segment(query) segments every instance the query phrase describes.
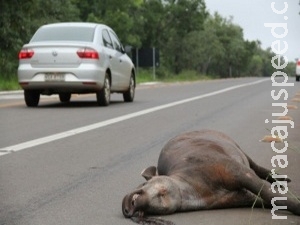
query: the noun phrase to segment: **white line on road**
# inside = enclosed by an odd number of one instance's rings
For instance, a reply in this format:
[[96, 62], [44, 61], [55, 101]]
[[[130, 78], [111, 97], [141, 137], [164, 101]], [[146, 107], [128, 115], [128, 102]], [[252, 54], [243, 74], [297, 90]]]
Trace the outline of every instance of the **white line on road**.
[[143, 110], [133, 113], [111, 119], [104, 121], [81, 127], [67, 131], [40, 138], [25, 142], [19, 144], [6, 147], [0, 149], [0, 156], [1, 156], [26, 149], [54, 141], [76, 135], [82, 133], [100, 128], [130, 119], [140, 116], [168, 108], [179, 105], [194, 101], [213, 96], [234, 90], [240, 88], [261, 83], [271, 79], [264, 79], [256, 81], [233, 86], [223, 89], [205, 94], [190, 98], [170, 103]]

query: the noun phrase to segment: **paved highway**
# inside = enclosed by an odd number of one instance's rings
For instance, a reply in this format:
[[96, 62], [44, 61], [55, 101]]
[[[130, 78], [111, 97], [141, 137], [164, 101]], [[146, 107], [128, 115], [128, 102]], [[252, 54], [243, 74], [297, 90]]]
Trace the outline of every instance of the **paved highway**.
[[[73, 96], [71, 102], [67, 104], [60, 103], [57, 97], [43, 97], [38, 108], [27, 108], [20, 93], [0, 94], [0, 225], [119, 225], [134, 224], [129, 220], [124, 218], [121, 211], [122, 197], [145, 180], [139, 174], [145, 167], [156, 165], [159, 153], [163, 145], [172, 137], [182, 132], [207, 128], [223, 131], [235, 139], [248, 155], [258, 163], [272, 169], [271, 158], [275, 154], [272, 150], [270, 143], [260, 141], [275, 125], [269, 122], [277, 118], [271, 113], [282, 112], [284, 108], [272, 106], [272, 103], [286, 103], [298, 106], [298, 109], [290, 109], [287, 114], [293, 118], [295, 125], [293, 129], [286, 123], [289, 132], [288, 167], [279, 171], [289, 176], [292, 180], [288, 187], [291, 192], [300, 195], [300, 142], [299, 138], [300, 124], [300, 83], [285, 87], [273, 87], [271, 79], [255, 78], [230, 79], [187, 83], [142, 85], [137, 88], [135, 101], [131, 103], [124, 103], [120, 95], [112, 95], [112, 104], [108, 107], [98, 107], [94, 95]], [[162, 217], [178, 224], [300, 224], [300, 217], [283, 212], [277, 214], [287, 216], [287, 220], [272, 220], [270, 210], [256, 209], [222, 209], [175, 214]], [[272, 98], [271, 91], [275, 90], [277, 95], [280, 89], [285, 89], [288, 94], [288, 99], [284, 101], [283, 96], [277, 101]]]

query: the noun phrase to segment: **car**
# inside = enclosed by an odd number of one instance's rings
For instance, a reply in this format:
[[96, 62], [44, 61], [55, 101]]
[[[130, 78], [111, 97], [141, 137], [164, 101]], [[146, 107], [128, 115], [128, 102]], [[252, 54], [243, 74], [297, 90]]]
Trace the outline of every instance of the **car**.
[[296, 72], [295, 73], [296, 81], [299, 82], [300, 78], [300, 59], [298, 59], [296, 65]]
[[28, 44], [24, 45], [19, 53], [18, 81], [24, 92], [24, 96], [25, 102], [28, 107], [35, 107], [39, 105], [40, 95], [47, 95], [58, 94], [61, 102], [69, 102], [72, 94], [78, 94], [95, 93], [97, 104], [101, 106], [108, 106], [110, 102], [111, 93], [118, 93], [123, 94], [123, 98], [125, 102], [133, 102], [135, 96], [136, 78], [134, 65], [129, 57], [126, 53], [116, 33], [108, 26], [103, 24], [83, 22], [67, 22], [63, 23], [56, 23], [44, 25], [39, 28], [32, 37]]

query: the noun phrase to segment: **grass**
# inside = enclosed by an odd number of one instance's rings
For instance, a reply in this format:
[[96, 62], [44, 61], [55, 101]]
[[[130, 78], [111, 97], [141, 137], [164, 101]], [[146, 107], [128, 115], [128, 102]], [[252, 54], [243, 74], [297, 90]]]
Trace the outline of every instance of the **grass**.
[[148, 70], [144, 69], [139, 69], [137, 72], [137, 83], [154, 82], [182, 82], [189, 81], [208, 80], [213, 79], [213, 77], [197, 73], [196, 71], [184, 71], [176, 75], [175, 74], [171, 74], [161, 70], [157, 70], [155, 76], [153, 74], [153, 70], [151, 69]]
[[18, 90], [22, 89], [21, 88], [19, 84], [18, 85], [18, 81], [17, 77], [12, 78], [8, 79], [5, 79], [0, 76], [0, 91]]
[[[189, 81], [206, 80], [213, 79], [213, 77], [197, 73], [196, 71], [184, 71], [177, 75], [169, 73], [170, 72], [165, 71], [162, 69], [158, 69], [156, 72], [155, 77], [154, 77], [152, 69], [143, 69], [139, 68], [137, 72], [137, 82], [138, 84], [148, 82], [182, 82]], [[9, 78], [10, 79], [5, 79], [0, 76], [0, 91], [19, 90], [22, 88], [19, 86], [17, 77]]]

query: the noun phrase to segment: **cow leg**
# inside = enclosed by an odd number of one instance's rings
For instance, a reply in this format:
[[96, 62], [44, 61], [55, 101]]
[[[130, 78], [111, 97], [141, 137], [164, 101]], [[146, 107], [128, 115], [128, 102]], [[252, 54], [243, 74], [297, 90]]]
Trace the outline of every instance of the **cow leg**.
[[[263, 199], [263, 201], [270, 205], [272, 201], [273, 200], [279, 197], [284, 197], [281, 194], [272, 192], [270, 184], [265, 182], [258, 177], [253, 171], [247, 168], [243, 168], [241, 172], [241, 169], [238, 177], [235, 177], [242, 187], [259, 196]], [[287, 196], [287, 200], [279, 200], [275, 202], [277, 207], [283, 206], [287, 206], [287, 210], [291, 212], [296, 215], [300, 215], [300, 202], [298, 199], [294, 199]]]
[[285, 181], [290, 182], [291, 180], [286, 175], [284, 176], [282, 175], [278, 178], [274, 179], [272, 176], [272, 175], [271, 171], [261, 166], [260, 166], [253, 161], [250, 157], [246, 155], [247, 158], [249, 162], [251, 168], [260, 178], [265, 180], [269, 182], [270, 183], [276, 182], [277, 180], [280, 181]]
[[214, 208], [212, 209], [221, 208], [228, 208], [247, 207], [258, 207], [271, 208], [270, 204], [263, 203], [265, 202], [259, 197], [248, 191], [244, 189], [241, 190], [237, 191], [231, 191], [216, 198], [214, 198], [211, 202], [211, 207], [208, 208]]

